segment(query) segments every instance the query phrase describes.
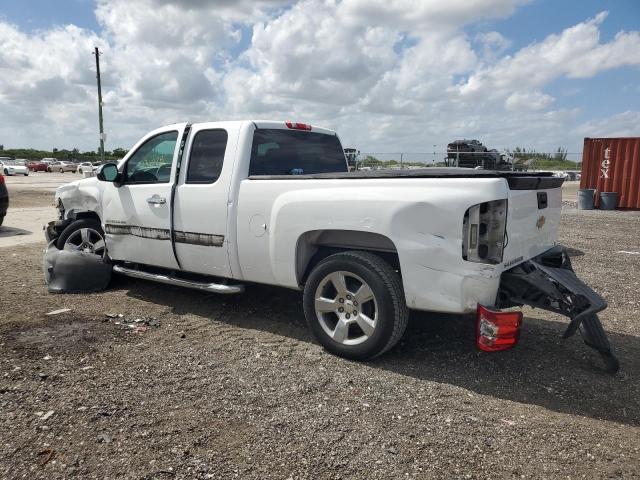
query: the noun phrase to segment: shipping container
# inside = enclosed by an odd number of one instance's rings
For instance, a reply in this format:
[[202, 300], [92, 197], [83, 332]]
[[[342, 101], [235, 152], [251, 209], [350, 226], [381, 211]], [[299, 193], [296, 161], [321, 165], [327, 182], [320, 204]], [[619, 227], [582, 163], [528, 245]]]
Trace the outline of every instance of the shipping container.
[[625, 138], [585, 138], [584, 142], [580, 188], [592, 188], [596, 190], [595, 204], [599, 208], [600, 200], [598, 195], [602, 192], [614, 192], [618, 193], [617, 204], [618, 208], [640, 209], [640, 137], [627, 137]]

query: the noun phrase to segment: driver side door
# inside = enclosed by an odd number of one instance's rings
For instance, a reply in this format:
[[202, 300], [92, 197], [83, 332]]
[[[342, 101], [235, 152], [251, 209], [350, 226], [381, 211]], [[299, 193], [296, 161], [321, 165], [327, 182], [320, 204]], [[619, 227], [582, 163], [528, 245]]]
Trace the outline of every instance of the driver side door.
[[119, 166], [121, 179], [119, 184], [106, 183], [103, 198], [103, 224], [109, 256], [115, 260], [121, 260], [173, 269], [178, 269], [170, 239], [170, 207], [172, 186], [174, 181], [179, 142], [185, 126], [174, 126], [152, 132], [134, 147], [134, 152]]

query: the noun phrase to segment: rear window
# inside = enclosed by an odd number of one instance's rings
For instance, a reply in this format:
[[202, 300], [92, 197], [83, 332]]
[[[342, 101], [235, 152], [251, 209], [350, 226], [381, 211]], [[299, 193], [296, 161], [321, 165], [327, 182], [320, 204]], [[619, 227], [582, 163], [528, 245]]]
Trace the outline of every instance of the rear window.
[[304, 131], [276, 129], [259, 129], [254, 132], [249, 175], [286, 175], [346, 172], [347, 166], [341, 144], [335, 135], [324, 134]]

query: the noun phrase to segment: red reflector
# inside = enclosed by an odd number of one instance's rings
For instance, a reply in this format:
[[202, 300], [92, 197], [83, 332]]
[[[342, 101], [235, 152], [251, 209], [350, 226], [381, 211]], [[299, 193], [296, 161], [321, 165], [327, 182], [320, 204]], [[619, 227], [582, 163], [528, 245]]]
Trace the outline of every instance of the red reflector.
[[519, 338], [522, 321], [522, 312], [509, 312], [495, 311], [478, 304], [477, 311], [477, 323], [476, 340], [478, 348], [485, 351], [496, 351], [505, 350], [511, 348], [517, 344]]
[[291, 129], [304, 130], [308, 131], [312, 130], [312, 126], [309, 124], [299, 123], [288, 121], [284, 123], [286, 124], [286, 126]]

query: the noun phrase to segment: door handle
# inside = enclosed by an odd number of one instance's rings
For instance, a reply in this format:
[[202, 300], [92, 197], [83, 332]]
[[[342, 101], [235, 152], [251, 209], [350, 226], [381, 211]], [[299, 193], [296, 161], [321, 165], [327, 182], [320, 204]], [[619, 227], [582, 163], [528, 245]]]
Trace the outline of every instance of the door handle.
[[152, 204], [156, 204], [161, 205], [166, 203], [166, 199], [156, 194], [155, 194], [150, 197], [146, 199], [147, 203]]

